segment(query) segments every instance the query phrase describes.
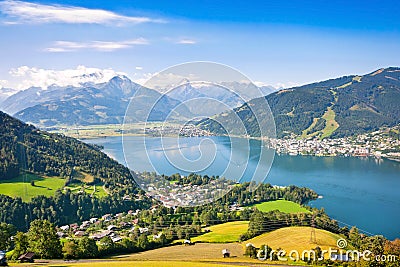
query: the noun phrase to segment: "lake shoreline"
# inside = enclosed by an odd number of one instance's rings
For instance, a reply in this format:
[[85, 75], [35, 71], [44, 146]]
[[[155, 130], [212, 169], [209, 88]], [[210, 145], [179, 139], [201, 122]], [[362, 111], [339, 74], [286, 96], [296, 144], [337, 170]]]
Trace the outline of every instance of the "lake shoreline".
[[[333, 218], [351, 225], [355, 225], [366, 232], [381, 233], [389, 238], [398, 237], [398, 227], [395, 222], [400, 220], [400, 196], [397, 191], [400, 186], [400, 165], [385, 158], [378, 160], [371, 158], [345, 157], [323, 157], [306, 155], [290, 156], [286, 154], [276, 154], [273, 161], [271, 168], [263, 182], [279, 186], [293, 185], [310, 188], [323, 197], [309, 203], [312, 207], [323, 208]], [[147, 151], [143, 150], [143, 141], [142, 137], [127, 136], [131, 148], [124, 154], [120, 137], [97, 138], [83, 140], [89, 143], [95, 143], [104, 147], [103, 151], [126, 166], [125, 155], [133, 161], [129, 168], [139, 171], [153, 171], [154, 166], [147, 163], [149, 157], [154, 162], [157, 172], [168, 175], [176, 173], [184, 173], [169, 163], [163, 155], [163, 147], [160, 142], [160, 138], [147, 138]], [[212, 165], [199, 173], [210, 175], [217, 175], [222, 173], [224, 164], [228, 163], [231, 146], [227, 137], [210, 137], [216, 144], [218, 153]], [[199, 151], [195, 148], [202, 138], [183, 138], [179, 141], [183, 151], [194, 158]], [[166, 150], [173, 162], [179, 151], [173, 143], [173, 138], [166, 138]], [[258, 164], [258, 159], [255, 155], [248, 159], [248, 167], [250, 171]], [[265, 147], [261, 147], [259, 142], [250, 142], [255, 154], [262, 149], [269, 150]], [[243, 148], [234, 153], [244, 157], [248, 148]], [[241, 181], [247, 181], [250, 177], [251, 172], [245, 172]], [[206, 151], [213, 146], [205, 146]], [[167, 144], [173, 145], [173, 151]], [[371, 216], [371, 214], [379, 214], [379, 216]]]

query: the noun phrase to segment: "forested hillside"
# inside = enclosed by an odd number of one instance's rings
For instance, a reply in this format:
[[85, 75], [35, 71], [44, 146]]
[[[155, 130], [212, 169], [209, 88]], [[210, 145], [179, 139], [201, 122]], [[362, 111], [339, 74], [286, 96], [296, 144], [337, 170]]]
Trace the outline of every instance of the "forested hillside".
[[[12, 186], [12, 179], [27, 172], [40, 176], [59, 176], [65, 178], [66, 185], [72, 178], [72, 173], [76, 170], [89, 174], [102, 183], [110, 194], [101, 198], [97, 198], [90, 194], [83, 192], [77, 192], [73, 193], [69, 190], [58, 190], [53, 197], [36, 196], [29, 203], [23, 202], [21, 198], [13, 198], [8, 196], [0, 195], [0, 222], [12, 223], [20, 229], [25, 229], [33, 219], [47, 219], [57, 224], [71, 223], [110, 212], [119, 212], [139, 208], [148, 207], [151, 200], [143, 196], [143, 192], [136, 186], [135, 182], [128, 169], [103, 153], [97, 148], [74, 139], [60, 135], [47, 133], [25, 124], [0, 111], [0, 122], [2, 126], [0, 130], [0, 180], [7, 180], [9, 184], [1, 184], [1, 186]], [[124, 195], [131, 195], [132, 200], [123, 201]]]
[[56, 134], [53, 134], [41, 131], [32, 126], [26, 124], [0, 111], [0, 122], [2, 126], [0, 129], [0, 153], [1, 157], [0, 174], [0, 179], [11, 179], [26, 171], [41, 175], [64, 177], [67, 181], [70, 177], [74, 168], [79, 168], [79, 170], [90, 174], [106, 183], [106, 187], [112, 189], [121, 184], [130, 184], [134, 187], [134, 182], [128, 169], [123, 166], [100, 151], [97, 147], [86, 144], [75, 139]]
[[[275, 121], [277, 137], [281, 137], [292, 134], [304, 137], [316, 136], [321, 138], [332, 137], [342, 137], [372, 131], [384, 126], [393, 126], [400, 123], [400, 110], [397, 105], [400, 101], [400, 68], [386, 68], [361, 76], [348, 76], [288, 89], [281, 90], [265, 97], [269, 104]], [[237, 128], [234, 124], [235, 113], [242, 120], [249, 136], [260, 136], [259, 126], [267, 125], [268, 116], [261, 117], [260, 121], [256, 122], [254, 114], [264, 114], [266, 109], [265, 102], [255, 99], [232, 111], [224, 113], [212, 119], [206, 119], [200, 123], [201, 127], [219, 134], [224, 132], [220, 125], [224, 126], [226, 130], [234, 134]], [[218, 124], [213, 119], [219, 122]]]

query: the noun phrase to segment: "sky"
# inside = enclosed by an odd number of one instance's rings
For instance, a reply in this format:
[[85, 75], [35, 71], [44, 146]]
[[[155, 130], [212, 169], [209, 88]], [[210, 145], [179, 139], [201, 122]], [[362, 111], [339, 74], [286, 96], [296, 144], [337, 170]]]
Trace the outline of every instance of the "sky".
[[105, 81], [116, 74], [124, 74], [136, 81], [143, 82], [153, 74], [173, 65], [193, 61], [210, 61], [229, 65], [247, 75], [252, 81], [277, 87], [288, 87], [351, 74], [365, 74], [383, 67], [400, 66], [400, 4], [398, 0], [388, 1], [312, 1], [308, 0], [298, 1], [222, 1], [218, 0], [192, 1], [185, 0], [164, 1], [132, 0], [110, 1], [93, 0], [37, 1], [10, 1], [0, 1], [0, 86], [21, 89], [34, 85], [48, 86], [52, 83], [64, 84], [80, 82], [76, 77], [82, 74], [99, 73]]

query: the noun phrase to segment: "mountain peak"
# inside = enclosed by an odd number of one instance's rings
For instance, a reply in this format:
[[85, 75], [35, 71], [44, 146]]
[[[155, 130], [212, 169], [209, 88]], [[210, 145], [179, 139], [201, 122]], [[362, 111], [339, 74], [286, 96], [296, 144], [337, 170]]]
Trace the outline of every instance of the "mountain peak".
[[120, 74], [118, 75], [117, 75], [111, 78], [110, 81], [110, 82], [113, 81], [127, 81], [131, 82], [131, 80], [125, 75]]

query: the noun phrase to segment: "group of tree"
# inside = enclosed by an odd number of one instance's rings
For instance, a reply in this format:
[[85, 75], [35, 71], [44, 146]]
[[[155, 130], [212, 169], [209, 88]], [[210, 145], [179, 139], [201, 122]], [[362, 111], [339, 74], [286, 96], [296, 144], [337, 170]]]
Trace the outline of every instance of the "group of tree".
[[150, 208], [152, 201], [148, 197], [141, 200], [123, 200], [124, 192], [115, 193], [101, 198], [93, 197], [88, 193], [75, 194], [68, 190], [64, 192], [58, 190], [53, 197], [38, 196], [33, 198], [29, 203], [25, 202], [20, 198], [14, 198], [0, 194], [0, 222], [5, 222], [9, 224], [13, 224], [18, 230], [27, 231], [30, 222], [37, 219], [48, 220], [57, 225], [61, 225], [79, 222], [86, 220], [92, 217], [98, 217], [108, 213], [113, 213], [113, 214], [130, 210], [143, 209]]

